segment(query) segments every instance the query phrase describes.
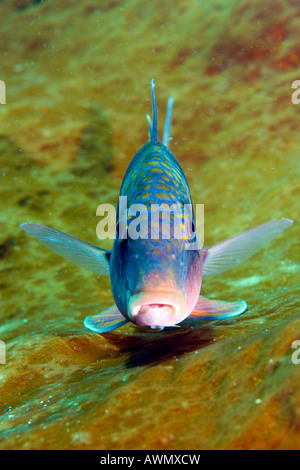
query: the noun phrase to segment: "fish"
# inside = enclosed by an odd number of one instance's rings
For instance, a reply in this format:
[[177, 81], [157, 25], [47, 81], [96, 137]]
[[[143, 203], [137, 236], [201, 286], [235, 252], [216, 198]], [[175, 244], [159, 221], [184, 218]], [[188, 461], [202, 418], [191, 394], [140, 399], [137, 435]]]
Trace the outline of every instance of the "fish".
[[[143, 145], [130, 162], [122, 182], [116, 217], [116, 232], [112, 249], [106, 250], [49, 227], [31, 222], [21, 224], [20, 227], [54, 252], [77, 265], [94, 273], [110, 276], [112, 292], [115, 304], [101, 312], [86, 317], [84, 321], [85, 327], [97, 333], [106, 333], [131, 322], [141, 328], [162, 329], [170, 327], [178, 327], [188, 317], [197, 321], [215, 321], [229, 318], [242, 314], [248, 308], [245, 300], [225, 301], [205, 298], [200, 294], [203, 277], [221, 274], [239, 265], [256, 253], [268, 242], [272, 240], [281, 232], [293, 224], [292, 219], [284, 218], [270, 221], [204, 249], [200, 245], [195, 225], [195, 215], [189, 186], [183, 170], [175, 157], [169, 148], [173, 97], [168, 100], [167, 111], [162, 142], [158, 140], [156, 99], [153, 78], [150, 83], [152, 102], [152, 119], [147, 115], [149, 130], [149, 141]], [[155, 208], [154, 214], [158, 215], [144, 231], [143, 236], [128, 236], [130, 223], [134, 223], [136, 212], [130, 211], [133, 206], [140, 209], [139, 215], [145, 207], [144, 222], [148, 212]], [[162, 230], [163, 208], [175, 206], [170, 218], [170, 236], [163, 237]], [[182, 237], [175, 236], [175, 229], [180, 221]], [[129, 209], [121, 207], [125, 198]], [[183, 211], [185, 207], [191, 208], [187, 213]]]

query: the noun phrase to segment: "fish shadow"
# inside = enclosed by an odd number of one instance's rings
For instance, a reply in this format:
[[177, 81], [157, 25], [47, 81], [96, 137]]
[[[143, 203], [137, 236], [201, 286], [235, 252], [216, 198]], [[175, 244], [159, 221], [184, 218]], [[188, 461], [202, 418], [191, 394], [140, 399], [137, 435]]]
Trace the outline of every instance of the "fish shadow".
[[126, 367], [131, 368], [139, 367], [147, 365], [157, 365], [172, 359], [176, 359], [190, 352], [202, 349], [212, 343], [215, 333], [209, 325], [204, 325], [198, 328], [182, 327], [174, 332], [169, 329], [161, 331], [152, 331], [128, 335], [121, 335], [113, 333], [109, 333], [105, 335], [106, 340], [119, 348], [121, 353], [129, 356], [125, 363]]

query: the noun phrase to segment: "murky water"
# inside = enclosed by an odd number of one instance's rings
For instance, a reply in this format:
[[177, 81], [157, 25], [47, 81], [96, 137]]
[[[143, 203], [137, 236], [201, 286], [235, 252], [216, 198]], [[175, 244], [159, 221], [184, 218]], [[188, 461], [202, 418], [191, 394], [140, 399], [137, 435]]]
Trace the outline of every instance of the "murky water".
[[[300, 339], [299, 284], [299, 105], [292, 103], [292, 82], [300, 78], [300, 50], [298, 44], [300, 9], [296, 1], [249, 2], [217, 1], [144, 2], [140, 0], [90, 2], [33, 1], [1, 2], [1, 60], [0, 80], [6, 83], [6, 104], [0, 105], [1, 134], [0, 145], [0, 295], [0, 339], [6, 345], [6, 364], [0, 364], [0, 448], [49, 449], [190, 449], [299, 448], [300, 404], [299, 365], [292, 363], [293, 341]], [[203, 280], [202, 294], [210, 298], [247, 301], [248, 309], [241, 317], [216, 323], [186, 321], [180, 328], [158, 332], [127, 325], [106, 335], [97, 335], [83, 327], [84, 316], [101, 311], [113, 303], [109, 279], [86, 272], [59, 258], [19, 229], [19, 224], [27, 221], [43, 223], [109, 250], [112, 240], [96, 240], [96, 207], [104, 202], [116, 204], [124, 172], [137, 150], [148, 140], [145, 114], [151, 111], [149, 82], [155, 76], [161, 138], [167, 97], [175, 96], [171, 148], [185, 171], [195, 203], [205, 204], [205, 247], [267, 221], [283, 217], [294, 219], [295, 224], [238, 269]]]

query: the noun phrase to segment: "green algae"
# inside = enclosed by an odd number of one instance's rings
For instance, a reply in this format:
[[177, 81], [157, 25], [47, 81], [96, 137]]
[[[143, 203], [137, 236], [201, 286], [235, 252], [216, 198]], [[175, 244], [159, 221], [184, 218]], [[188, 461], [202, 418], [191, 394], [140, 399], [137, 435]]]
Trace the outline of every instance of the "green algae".
[[[291, 360], [291, 343], [300, 337], [298, 216], [299, 212], [299, 150], [298, 109], [291, 101], [291, 83], [300, 76], [300, 54], [296, 51], [300, 17], [296, 2], [222, 2], [215, 0], [208, 5], [198, 2], [144, 2], [133, 0], [95, 3], [68, 1], [33, 5], [29, 0], [21, 9], [12, 2], [0, 3], [7, 20], [1, 24], [3, 61], [0, 78], [7, 83], [7, 104], [0, 108], [1, 131], [0, 148], [1, 174], [0, 259], [0, 339], [6, 342], [6, 365], [0, 365], [0, 448], [47, 449], [142, 449], [299, 448], [299, 368]], [[130, 325], [103, 336], [84, 329], [82, 319], [113, 304], [109, 280], [80, 270], [47, 250], [20, 230], [18, 224], [29, 221], [46, 224], [89, 242], [110, 249], [111, 241], [96, 240], [96, 207], [103, 202], [116, 203], [121, 182], [130, 159], [147, 138], [145, 113], [149, 111], [149, 82], [153, 75], [156, 79], [160, 130], [168, 96], [175, 96], [172, 150], [183, 166], [195, 203], [205, 203], [205, 247], [269, 220], [282, 217], [294, 218], [296, 224], [238, 269], [203, 281], [203, 296], [228, 300], [246, 299], [249, 308], [240, 318], [201, 325], [188, 319], [177, 331], [146, 331]]]

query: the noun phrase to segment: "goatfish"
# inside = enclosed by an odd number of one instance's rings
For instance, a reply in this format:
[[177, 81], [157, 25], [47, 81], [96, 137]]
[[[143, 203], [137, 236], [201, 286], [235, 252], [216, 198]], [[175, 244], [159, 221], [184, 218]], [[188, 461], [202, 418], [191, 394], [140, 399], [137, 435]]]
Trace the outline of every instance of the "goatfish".
[[[84, 321], [85, 327], [97, 333], [106, 333], [130, 322], [140, 327], [159, 329], [176, 326], [188, 317], [200, 320], [222, 320], [242, 314], [248, 308], [245, 301], [234, 301], [210, 300], [200, 295], [202, 277], [223, 273], [239, 265], [257, 252], [267, 243], [292, 224], [292, 220], [285, 218], [270, 221], [208, 248], [203, 249], [195, 240], [195, 215], [193, 209], [182, 221], [183, 237], [175, 237], [173, 231], [178, 214], [170, 220], [170, 238], [161, 237], [160, 219], [153, 230], [155, 237], [124, 237], [124, 220], [126, 230], [130, 218], [129, 211], [121, 211], [118, 204], [116, 220], [116, 233], [112, 250], [105, 250], [43, 225], [32, 223], [22, 223], [20, 227], [56, 253], [79, 266], [97, 274], [110, 275], [112, 292], [115, 304], [102, 312], [86, 317]], [[193, 207], [190, 191], [185, 175], [178, 161], [169, 149], [171, 120], [173, 99], [169, 98], [162, 143], [158, 140], [157, 123], [157, 112], [154, 88], [154, 78], [151, 82], [152, 110], [152, 119], [147, 115], [149, 127], [149, 140], [136, 154], [129, 165], [121, 185], [119, 203], [122, 197], [127, 197], [127, 205], [142, 204], [150, 209], [150, 205], [157, 204], [160, 208], [162, 203], [181, 208], [185, 206]], [[118, 227], [123, 221], [123, 228]]]

